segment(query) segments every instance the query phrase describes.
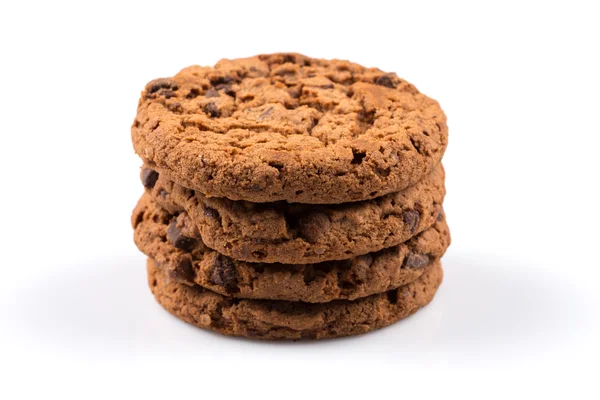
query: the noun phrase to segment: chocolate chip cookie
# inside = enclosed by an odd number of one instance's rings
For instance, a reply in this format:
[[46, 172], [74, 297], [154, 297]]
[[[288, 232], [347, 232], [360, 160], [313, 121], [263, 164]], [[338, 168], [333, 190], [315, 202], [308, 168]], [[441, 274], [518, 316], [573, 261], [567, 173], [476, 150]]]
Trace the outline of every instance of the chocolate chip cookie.
[[370, 199], [403, 190], [427, 175], [440, 161], [447, 145], [446, 117], [437, 102], [420, 93], [414, 86], [395, 75], [345, 61], [314, 59], [297, 54], [274, 54], [234, 60], [221, 60], [213, 67], [192, 66], [184, 69], [172, 78], [154, 80], [146, 86], [139, 101], [137, 114], [131, 130], [134, 149], [151, 169], [186, 187], [197, 190], [206, 195], [255, 202], [271, 202], [283, 200], [296, 203], [333, 204]]
[[328, 302], [335, 299], [354, 299], [393, 289], [416, 280], [432, 261], [442, 256], [451, 242], [447, 225], [443, 218], [407, 242], [373, 253], [363, 255], [346, 260], [325, 262], [317, 264], [277, 264], [251, 263], [235, 260], [208, 248], [202, 241], [195, 226], [184, 211], [176, 215], [170, 214], [153, 203], [145, 194], [133, 212], [134, 240], [141, 251], [156, 262], [171, 278], [190, 285], [196, 284], [227, 296], [246, 298], [284, 300], [310, 302]]
[[149, 259], [147, 267], [149, 286], [157, 301], [170, 313], [191, 324], [227, 335], [273, 340], [280, 339], [312, 339], [329, 338], [361, 334], [389, 325], [414, 313], [432, 300], [442, 280], [443, 274], [439, 260], [435, 260], [417, 280], [399, 288], [353, 301], [339, 300], [328, 303], [310, 304], [299, 302], [237, 299], [225, 296], [197, 286], [190, 286], [171, 279]]
[[432, 172], [414, 185], [400, 192], [393, 193], [374, 199], [357, 202], [333, 205], [310, 205], [284, 202], [270, 203], [255, 203], [208, 197], [197, 191], [190, 190], [169, 180], [148, 167], [142, 168], [141, 177], [146, 190], [159, 205], [172, 213], [186, 211], [197, 227], [205, 244], [221, 253], [237, 259], [251, 262], [310, 263], [344, 259], [376, 251], [399, 244], [432, 225], [441, 212], [445, 192], [443, 167], [440, 163]]

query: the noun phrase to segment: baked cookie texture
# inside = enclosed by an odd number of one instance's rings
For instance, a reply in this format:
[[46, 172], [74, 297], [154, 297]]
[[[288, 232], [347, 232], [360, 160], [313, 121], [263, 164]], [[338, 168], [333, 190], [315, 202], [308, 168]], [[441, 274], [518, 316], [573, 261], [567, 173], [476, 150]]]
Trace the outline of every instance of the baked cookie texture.
[[409, 188], [374, 199], [357, 202], [332, 205], [313, 205], [283, 202], [271, 203], [254, 203], [209, 197], [175, 183], [148, 167], [142, 167], [141, 177], [146, 190], [159, 205], [175, 215], [185, 210], [196, 226], [204, 243], [209, 247], [235, 259], [252, 262], [283, 263], [291, 264], [304, 263], [315, 263], [331, 260], [342, 260], [394, 246], [407, 240], [431, 226], [442, 213], [442, 204], [445, 194], [443, 166], [439, 164], [424, 178]]
[[172, 77], [150, 81], [143, 90], [131, 130], [132, 146], [143, 162], [140, 177], [145, 190], [131, 217], [136, 246], [147, 256], [148, 283], [157, 301], [170, 313], [191, 324], [227, 335], [264, 339], [332, 338], [368, 332], [391, 324], [416, 312], [432, 300], [443, 278], [440, 260], [451, 241], [442, 205], [445, 197], [445, 172], [441, 162], [448, 143], [446, 117], [437, 103], [394, 74], [340, 60], [315, 59], [291, 52], [231, 60], [223, 59], [212, 67], [189, 66]]
[[162, 176], [206, 195], [259, 203], [281, 201], [316, 204], [333, 204], [371, 199], [405, 189], [430, 173], [439, 163], [446, 148], [448, 131], [445, 116], [437, 102], [420, 93], [414, 86], [393, 74], [345, 61], [314, 59], [298, 54], [271, 54], [236, 60], [221, 60], [213, 67], [192, 66], [184, 69], [172, 78], [153, 80], [143, 90], [131, 132], [134, 149], [147, 165]]
[[149, 286], [157, 301], [170, 313], [191, 324], [227, 335], [273, 340], [278, 339], [309, 339], [331, 338], [365, 333], [391, 324], [414, 313], [432, 300], [443, 278], [443, 274], [439, 260], [435, 260], [416, 281], [396, 289], [352, 301], [338, 300], [328, 303], [313, 304], [283, 301], [237, 299], [225, 296], [197, 286], [190, 286], [171, 279], [149, 259], [147, 266]]
[[140, 200], [132, 216], [135, 242], [140, 250], [159, 265], [164, 274], [171, 279], [190, 285], [196, 284], [226, 296], [240, 298], [281, 300], [311, 302], [327, 302], [338, 299], [347, 299], [351, 300], [394, 289], [414, 281], [420, 277], [431, 263], [442, 256], [450, 243], [450, 234], [443, 216], [430, 227], [406, 242], [380, 251], [340, 261], [333, 261], [316, 264], [272, 264], [243, 262], [223, 255], [207, 247], [198, 233], [196, 226], [184, 212], [174, 215], [159, 207], [146, 194]]

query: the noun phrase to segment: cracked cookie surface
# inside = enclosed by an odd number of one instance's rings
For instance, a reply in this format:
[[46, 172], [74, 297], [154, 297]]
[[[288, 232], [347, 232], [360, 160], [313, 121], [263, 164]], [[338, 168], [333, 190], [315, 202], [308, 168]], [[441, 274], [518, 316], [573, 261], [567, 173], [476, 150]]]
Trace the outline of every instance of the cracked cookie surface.
[[175, 183], [147, 167], [142, 167], [141, 178], [146, 190], [159, 205], [172, 213], [187, 212], [199, 231], [203, 241], [207, 246], [236, 259], [252, 262], [315, 263], [330, 260], [341, 260], [376, 251], [402, 243], [432, 225], [442, 212], [442, 204], [445, 193], [443, 168], [440, 163], [431, 173], [409, 188], [374, 199], [335, 205], [312, 205], [282, 202], [272, 203], [255, 203], [208, 197], [197, 191], [193, 191]]
[[257, 202], [281, 201], [316, 204], [332, 204], [369, 199], [405, 189], [429, 173], [440, 161], [447, 145], [446, 117], [437, 102], [420, 93], [414, 86], [395, 75], [345, 61], [314, 59], [297, 54], [271, 54], [236, 60], [221, 60], [213, 67], [192, 66], [184, 69], [173, 77], [150, 82], [143, 91], [131, 132], [134, 148], [147, 165], [168, 178], [210, 196]]
[[339, 300], [327, 303], [313, 304], [283, 301], [237, 299], [224, 296], [198, 286], [189, 286], [171, 279], [152, 261], [148, 260], [147, 268], [149, 286], [159, 304], [173, 315], [193, 325], [228, 335], [270, 340], [285, 339], [312, 339], [329, 338], [361, 334], [384, 327], [413, 314], [432, 300], [442, 281], [443, 275], [440, 261], [436, 259], [417, 280], [399, 288], [353, 301]]
[[376, 252], [346, 260], [325, 262], [317, 264], [271, 264], [242, 262], [223, 255], [205, 246], [195, 226], [184, 212], [174, 215], [153, 204], [148, 195], [144, 195], [132, 215], [135, 242], [141, 251], [157, 263], [166, 275], [175, 280], [190, 285], [196, 284], [226, 296], [244, 298], [298, 301], [313, 303], [344, 299], [352, 300], [393, 289], [417, 280], [432, 262], [443, 255], [450, 243], [450, 234], [443, 218], [405, 243]]

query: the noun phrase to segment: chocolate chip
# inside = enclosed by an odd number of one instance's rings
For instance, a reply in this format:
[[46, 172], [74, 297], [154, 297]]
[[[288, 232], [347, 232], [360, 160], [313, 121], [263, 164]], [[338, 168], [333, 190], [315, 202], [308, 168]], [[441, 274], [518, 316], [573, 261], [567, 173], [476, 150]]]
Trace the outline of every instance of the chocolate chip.
[[[329, 218], [326, 214], [318, 212], [319, 213], [312, 213], [301, 218], [299, 222], [299, 232], [301, 236], [311, 243], [317, 242], [320, 237], [330, 229], [331, 223]], [[317, 249], [313, 250], [318, 254], [322, 254], [325, 252], [319, 253], [318, 251], [323, 249]]]
[[295, 56], [291, 54], [288, 54], [283, 56], [283, 63], [296, 63], [296, 58]]
[[411, 233], [415, 233], [419, 225], [420, 219], [420, 212], [416, 210], [408, 210], [403, 213], [403, 220], [410, 230]]
[[212, 117], [218, 117], [220, 116], [220, 112], [218, 108], [215, 103], [211, 102], [208, 102], [204, 107], [204, 111]]
[[438, 221], [439, 222], [443, 220], [444, 216], [444, 214], [442, 210], [440, 210], [437, 216], [436, 221]]
[[217, 90], [223, 90], [225, 94], [234, 98], [236, 97], [236, 92], [232, 89], [230, 85], [226, 84], [220, 84], [214, 87]]
[[153, 84], [148, 90], [148, 94], [149, 92], [151, 94], [156, 92], [162, 88], [161, 84], [157, 84]]
[[392, 75], [382, 75], [375, 80], [375, 84], [383, 86], [390, 88], [394, 88], [397, 86], [396, 85], [391, 78]]
[[176, 103], [170, 104], [167, 107], [168, 110], [172, 112], [181, 114], [183, 112], [183, 108], [181, 104], [178, 102], [174, 102]]
[[175, 94], [172, 90], [168, 89], [160, 93], [163, 95], [168, 99], [175, 96]]
[[220, 216], [219, 212], [217, 210], [210, 207], [205, 206], [203, 210], [204, 215], [211, 218], [218, 219]]
[[426, 255], [410, 252], [407, 256], [405, 260], [402, 268], [414, 268], [416, 269], [421, 268], [425, 266], [429, 263], [429, 257]]
[[231, 259], [223, 255], [219, 255], [213, 259], [212, 269], [211, 274], [211, 282], [216, 285], [220, 286], [224, 288], [229, 292], [233, 292], [240, 289], [237, 288], [237, 280], [235, 267]]
[[148, 93], [155, 93], [162, 89], [168, 89], [176, 91], [178, 88], [177, 84], [172, 81], [168, 79], [156, 79], [149, 84]]
[[215, 97], [219, 97], [219, 94], [217, 90], [211, 89], [209, 90], [207, 90], [205, 94], [205, 97], [210, 98]]
[[192, 88], [188, 94], [186, 96], [187, 99], [191, 99], [195, 98], [200, 94], [200, 90], [196, 88]]
[[357, 116], [358, 120], [368, 125], [373, 125], [375, 120], [375, 116], [376, 112], [372, 110], [368, 112], [366, 111], [360, 111]]
[[169, 270], [169, 276], [173, 279], [179, 281], [189, 282], [190, 283], [194, 281], [195, 273], [192, 264], [191, 257], [187, 256], [177, 261], [177, 266], [173, 269]]
[[151, 99], [161, 95], [165, 96], [167, 99], [175, 96], [174, 91], [178, 91], [178, 87], [175, 82], [168, 79], [158, 79], [153, 81], [147, 85], [146, 98]]
[[174, 218], [167, 228], [167, 238], [176, 248], [188, 251], [192, 250], [197, 243], [196, 239], [188, 237], [182, 234], [181, 230], [177, 227], [177, 223]]
[[154, 170], [148, 168], [144, 168], [141, 173], [141, 179], [143, 184], [145, 188], [151, 189], [154, 187], [159, 176], [158, 172]]
[[216, 87], [220, 85], [227, 84], [233, 81], [234, 79], [230, 76], [223, 76], [221, 77], [217, 77], [210, 79], [210, 84], [214, 87]]

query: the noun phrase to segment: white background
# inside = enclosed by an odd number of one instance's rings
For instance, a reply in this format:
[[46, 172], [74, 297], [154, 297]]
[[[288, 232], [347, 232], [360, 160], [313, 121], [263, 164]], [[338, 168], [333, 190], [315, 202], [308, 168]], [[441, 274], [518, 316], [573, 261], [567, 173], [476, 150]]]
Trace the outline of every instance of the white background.
[[[290, 398], [406, 397], [513, 398], [551, 396], [591, 398], [598, 394], [600, 264], [598, 260], [600, 115], [599, 13], [592, 2], [408, 2], [242, 1], [127, 3], [2, 2], [0, 9], [0, 165], [1, 169], [0, 398], [174, 398], [183, 395], [195, 398], [267, 397]], [[450, 143], [445, 160], [448, 194], [445, 206], [454, 241], [444, 260], [445, 281], [433, 303], [413, 317], [394, 326], [362, 337], [320, 342], [274, 344], [227, 338], [195, 329], [169, 316], [155, 303], [146, 286], [144, 257], [133, 246], [129, 215], [142, 191], [138, 176], [139, 161], [131, 148], [129, 132], [141, 89], [152, 78], [172, 75], [189, 64], [213, 65], [217, 60], [278, 51], [296, 51], [315, 57], [342, 58], [397, 73], [440, 102], [449, 118]]]

